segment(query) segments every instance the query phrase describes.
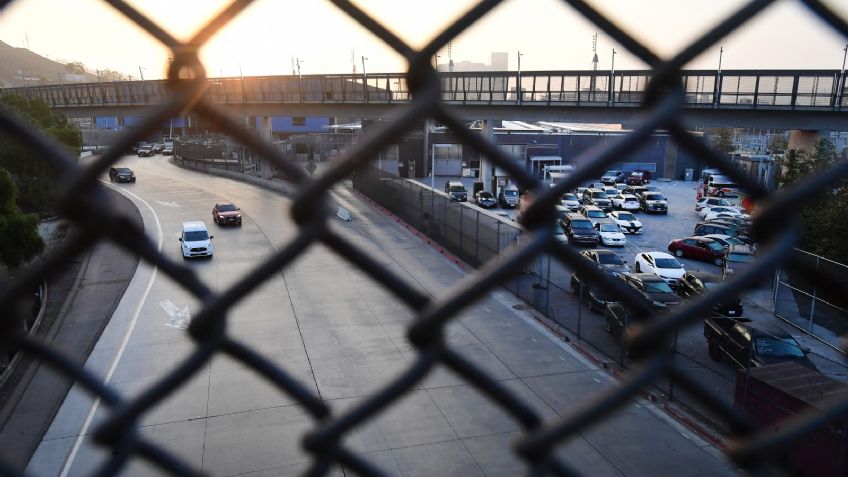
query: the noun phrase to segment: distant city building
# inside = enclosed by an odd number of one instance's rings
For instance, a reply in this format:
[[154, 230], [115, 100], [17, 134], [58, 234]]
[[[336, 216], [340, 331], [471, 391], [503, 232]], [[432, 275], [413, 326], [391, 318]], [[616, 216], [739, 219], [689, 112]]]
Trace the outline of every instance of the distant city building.
[[453, 61], [453, 69], [450, 65], [451, 61], [450, 59], [446, 62], [441, 62], [437, 64], [437, 70], [441, 72], [449, 72], [447, 71], [462, 72], [493, 71], [504, 71], [508, 70], [508, 53], [504, 52], [492, 52], [490, 58], [490, 64], [469, 61], [465, 60], [457, 61]]

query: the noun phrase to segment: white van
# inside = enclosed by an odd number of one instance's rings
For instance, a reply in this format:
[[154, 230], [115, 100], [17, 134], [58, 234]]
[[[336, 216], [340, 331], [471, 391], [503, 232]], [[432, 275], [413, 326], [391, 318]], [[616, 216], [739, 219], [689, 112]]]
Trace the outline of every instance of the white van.
[[181, 234], [179, 240], [181, 243], [181, 250], [184, 259], [203, 256], [212, 257], [213, 253], [213, 246], [211, 240], [214, 237], [210, 235], [204, 222], [200, 221], [189, 221], [182, 224]]
[[506, 186], [500, 191], [498, 200], [503, 208], [514, 208], [518, 205], [519, 199], [519, 192], [518, 188], [514, 185], [511, 184]]

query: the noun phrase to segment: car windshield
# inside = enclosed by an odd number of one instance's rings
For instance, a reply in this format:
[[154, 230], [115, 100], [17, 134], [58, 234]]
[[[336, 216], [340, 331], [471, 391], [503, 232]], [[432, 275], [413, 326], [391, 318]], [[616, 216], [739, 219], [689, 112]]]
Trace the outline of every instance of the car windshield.
[[449, 192], [465, 192], [465, 188], [462, 186], [450, 186], [449, 190], [451, 191]]
[[614, 170], [609, 170], [611, 171], [608, 171], [603, 175], [608, 176], [614, 176], [618, 175], [618, 171]]
[[618, 218], [619, 220], [630, 221], [635, 221], [636, 219], [634, 215], [629, 213], [620, 213], [618, 214]]
[[643, 173], [639, 172], [631, 172], [630, 175], [632, 177], [642, 177], [643, 175]]
[[601, 191], [591, 192], [591, 197], [595, 199], [606, 199], [607, 197], [605, 192]]
[[802, 358], [805, 356], [799, 345], [793, 338], [762, 337], [754, 339], [757, 353], [760, 356], [785, 357], [793, 357]]
[[600, 227], [600, 231], [603, 232], [620, 232], [620, 227], [616, 224], [601, 224]]
[[208, 232], [200, 230], [202, 231], [186, 231], [184, 237], [184, 241], [190, 242], [208, 240]]
[[730, 253], [727, 260], [733, 262], [746, 263], [750, 263], [754, 262], [755, 257], [751, 254], [741, 253]]
[[223, 205], [219, 205], [218, 208], [219, 212], [231, 212], [236, 211], [239, 209], [237, 207], [232, 204], [225, 204]]
[[648, 200], [654, 201], [665, 200], [665, 197], [660, 194], [645, 194], [645, 199]]
[[719, 243], [714, 241], [712, 242], [707, 242], [707, 246], [712, 250], [716, 251], [720, 251], [724, 249], [724, 247]]
[[590, 221], [586, 220], [575, 220], [571, 222], [571, 227], [574, 229], [593, 229], [592, 224]]
[[607, 265], [623, 265], [623, 261], [617, 254], [613, 253], [598, 253], [598, 259], [600, 264]]
[[663, 281], [649, 281], [644, 283], [644, 287], [646, 292], [653, 293], [673, 293], [673, 291], [667, 283]]
[[479, 198], [484, 199], [492, 199], [493, 197], [491, 193], [487, 192], [483, 192], [479, 193]]
[[572, 193], [565, 193], [563, 196], [562, 200], [567, 201], [576, 201], [578, 200], [576, 195]]
[[602, 218], [606, 217], [604, 212], [601, 210], [591, 210], [587, 211], [587, 216], [591, 218]]
[[503, 192], [503, 195], [507, 197], [517, 197], [518, 195], [518, 191], [516, 190], [507, 190]]
[[130, 169], [126, 168], [116, 168], [115, 171], [120, 174], [128, 174], [133, 172]]
[[744, 242], [736, 237], [729, 236], [723, 239], [730, 244], [736, 245], [740, 245], [744, 244]]
[[670, 269], [680, 269], [684, 267], [675, 259], [673, 258], [657, 258], [655, 261], [657, 268]]

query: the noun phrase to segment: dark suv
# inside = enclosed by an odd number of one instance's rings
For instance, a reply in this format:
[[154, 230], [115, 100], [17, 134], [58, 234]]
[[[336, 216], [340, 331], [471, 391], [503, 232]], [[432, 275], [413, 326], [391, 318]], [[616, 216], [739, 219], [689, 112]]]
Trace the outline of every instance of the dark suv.
[[582, 243], [586, 244], [597, 245], [600, 238], [599, 234], [589, 219], [580, 214], [574, 213], [567, 213], [562, 218], [560, 223], [568, 238], [570, 243]]
[[445, 185], [445, 192], [450, 195], [451, 200], [463, 202], [467, 201], [467, 191], [464, 185], [461, 181], [454, 180], [452, 181], [448, 181]]
[[111, 182], [136, 182], [136, 178], [133, 171], [131, 169], [124, 167], [111, 167], [109, 171], [109, 177]]

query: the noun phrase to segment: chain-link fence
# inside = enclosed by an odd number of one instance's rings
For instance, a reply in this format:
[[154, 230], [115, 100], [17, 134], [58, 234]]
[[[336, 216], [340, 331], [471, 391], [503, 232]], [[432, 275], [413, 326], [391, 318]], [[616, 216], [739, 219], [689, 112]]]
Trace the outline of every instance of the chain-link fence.
[[[848, 330], [848, 301], [838, 287], [829, 286], [821, 280], [812, 278], [804, 274], [800, 274], [791, 268], [780, 268], [777, 273], [774, 286], [773, 312], [778, 317], [809, 333], [843, 353], [848, 353], [842, 337]], [[806, 263], [807, 267], [824, 276], [844, 277], [848, 275], [848, 266], [802, 250], [796, 249], [791, 252], [800, 261]]]
[[[845, 291], [844, 278], [817, 271], [789, 253], [796, 239], [797, 206], [848, 175], [848, 162], [810, 177], [794, 188], [771, 196], [680, 124], [677, 117], [688, 95], [680, 79], [682, 67], [775, 2], [755, 0], [743, 6], [666, 62], [588, 4], [579, 0], [564, 1], [646, 64], [653, 66], [650, 82], [642, 99], [642, 124], [628, 135], [577, 157], [583, 167], [550, 190], [459, 120], [442, 100], [439, 77], [430, 64], [436, 52], [503, 2], [496, 0], [481, 0], [419, 51], [414, 49], [350, 1], [335, 0], [331, 2], [409, 61], [406, 83], [413, 100], [391, 122], [381, 125], [314, 180], [271, 146], [235, 122], [205, 96], [208, 86], [198, 52], [210, 37], [242, 12], [252, 2], [237, 0], [183, 43], [131, 6], [118, 0], [108, 3], [165, 45], [172, 52], [167, 96], [103, 155], [84, 168], [44, 136], [5, 111], [0, 111], [0, 129], [32, 148], [63, 175], [62, 213], [83, 228], [83, 233], [52, 255], [22, 270], [15, 281], [0, 286], [0, 309], [11, 310], [44, 278], [55, 272], [57, 264], [102, 240], [112, 240], [135, 252], [197, 297], [204, 306], [188, 329], [197, 346], [185, 360], [134, 399], [126, 399], [52, 349], [16, 333], [26, 314], [6, 313], [2, 321], [2, 346], [17, 346], [80, 383], [113, 411], [93, 433], [93, 441], [114, 450], [97, 475], [115, 475], [133, 458], [143, 458], [171, 473], [188, 476], [194, 469], [140, 434], [135, 423], [221, 352], [259, 373], [299, 403], [314, 419], [315, 427], [303, 436], [303, 446], [313, 457], [311, 475], [323, 474], [336, 463], [364, 476], [382, 473], [368, 458], [344, 446], [344, 437], [355, 427], [368, 421], [418, 383], [437, 365], [446, 366], [469, 382], [520, 423], [525, 430], [514, 450], [534, 474], [576, 475], [571, 465], [555, 455], [556, 445], [600, 422], [651, 384], [668, 378], [726, 423], [734, 438], [727, 447], [730, 458], [743, 469], [761, 473], [773, 468], [776, 455], [834, 423], [848, 413], [848, 399], [835, 400], [798, 413], [777, 430], [762, 428], [749, 416], [726, 402], [678, 361], [668, 344], [681, 329], [698, 322], [714, 304], [758, 280], [781, 262], [791, 264], [801, 273]], [[678, 143], [709, 166], [722, 169], [763, 206], [752, 229], [762, 251], [755, 267], [701, 298], [651, 321], [654, 312], [645, 300], [589, 264], [573, 248], [557, 243], [552, 225], [555, 205], [562, 193], [599, 174], [626, 152], [642, 145], [656, 129], [666, 129]], [[520, 187], [534, 191], [535, 201], [521, 218], [525, 231], [519, 242], [486, 261], [473, 277], [443, 297], [432, 299], [327, 226], [329, 187], [375, 160], [381, 149], [413, 128], [425, 117], [439, 122], [510, 175]], [[219, 294], [211, 291], [193, 272], [163, 256], [139, 228], [103, 207], [102, 190], [96, 181], [120, 156], [167, 121], [187, 109], [204, 118], [278, 167], [298, 188], [291, 211], [299, 230], [294, 239], [237, 284]], [[445, 344], [444, 327], [465, 307], [497, 286], [538, 265], [544, 252], [609, 289], [643, 325], [632, 330], [627, 341], [634, 365], [618, 387], [601, 395], [560, 422], [547, 424], [519, 398]], [[418, 353], [407, 370], [350, 410], [336, 414], [283, 367], [277, 366], [227, 333], [228, 311], [267, 278], [288, 266], [313, 242], [321, 242], [357, 266], [418, 314], [407, 335]], [[848, 23], [818, 0], [803, 0], [804, 5], [838, 33], [848, 37]], [[468, 218], [446, 205], [445, 219], [454, 224], [438, 232], [464, 243]], [[491, 250], [474, 250], [481, 261], [496, 252], [494, 243]], [[16, 470], [0, 462], [0, 472], [16, 475]]]

